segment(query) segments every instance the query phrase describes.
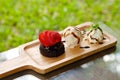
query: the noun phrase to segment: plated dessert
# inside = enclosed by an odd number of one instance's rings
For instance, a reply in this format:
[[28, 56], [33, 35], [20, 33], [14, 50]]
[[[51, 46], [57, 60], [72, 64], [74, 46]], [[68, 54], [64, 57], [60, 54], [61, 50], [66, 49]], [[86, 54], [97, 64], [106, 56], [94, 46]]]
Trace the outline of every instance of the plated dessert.
[[47, 57], [55, 57], [59, 56], [65, 52], [65, 49], [62, 41], [61, 40], [61, 35], [57, 32], [53, 31], [49, 31], [47, 30], [39, 34], [39, 38], [41, 45], [40, 43], [40, 48], [39, 48], [42, 55], [46, 56]]
[[62, 31], [58, 33], [58, 32], [48, 30], [44, 31], [43, 32], [39, 34], [39, 39], [40, 43], [41, 43], [39, 48], [40, 52], [43, 56], [50, 57], [57, 57], [63, 54], [64, 52], [65, 54], [65, 50], [66, 46], [68, 48], [73, 48], [77, 47], [84, 48], [82, 47], [81, 46], [81, 41], [82, 43], [86, 42], [88, 43], [87, 46], [84, 47], [89, 48], [89, 45], [92, 44], [99, 44], [103, 43], [104, 36], [103, 33], [102, 29], [100, 28], [98, 24], [95, 24], [91, 22], [87, 22], [76, 26], [70, 26], [66, 28]]

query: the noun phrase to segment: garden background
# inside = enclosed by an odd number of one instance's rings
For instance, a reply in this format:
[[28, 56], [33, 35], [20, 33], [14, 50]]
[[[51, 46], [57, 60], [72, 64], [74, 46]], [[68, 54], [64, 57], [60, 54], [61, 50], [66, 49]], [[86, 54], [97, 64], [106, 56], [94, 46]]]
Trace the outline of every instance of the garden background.
[[38, 33], [46, 29], [51, 30], [61, 30], [68, 26], [69, 25], [77, 25], [84, 22], [88, 21], [97, 22], [103, 22], [113, 29], [114, 30], [116, 29], [117, 32], [116, 33], [120, 34], [120, 4], [120, 0], [0, 0], [0, 52], [7, 50], [33, 40], [37, 39], [38, 35]]

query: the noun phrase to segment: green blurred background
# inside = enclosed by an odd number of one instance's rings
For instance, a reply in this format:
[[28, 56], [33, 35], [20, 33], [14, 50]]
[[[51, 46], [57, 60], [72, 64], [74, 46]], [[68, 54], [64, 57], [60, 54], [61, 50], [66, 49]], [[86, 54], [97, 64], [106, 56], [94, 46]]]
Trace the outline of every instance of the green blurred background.
[[71, 25], [75, 25], [79, 24], [83, 22], [89, 21], [96, 22], [102, 21], [114, 30], [119, 34], [120, 24], [119, 26], [120, 18], [120, 4], [119, 6], [120, 0], [0, 0], [0, 52], [20, 45], [33, 40], [37, 39], [37, 36], [39, 32], [45, 30], [45, 29], [56, 30], [61, 30], [65, 28], [66, 26]]

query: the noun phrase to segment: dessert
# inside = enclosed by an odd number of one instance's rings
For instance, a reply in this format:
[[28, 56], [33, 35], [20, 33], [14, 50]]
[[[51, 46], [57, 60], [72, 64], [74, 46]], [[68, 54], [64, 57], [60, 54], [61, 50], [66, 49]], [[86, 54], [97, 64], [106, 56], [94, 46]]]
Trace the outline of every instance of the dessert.
[[[78, 46], [78, 47], [82, 48], [84, 46], [81, 46], [81, 41], [83, 44], [84, 40], [87, 41], [92, 44], [100, 43], [104, 43], [103, 42], [104, 37], [102, 29], [100, 28], [98, 24], [94, 24], [91, 22], [87, 22], [82, 24], [81, 24], [74, 27], [72, 26], [70, 26], [66, 28], [62, 31], [58, 33], [58, 32], [53, 31], [49, 31], [47, 30], [39, 34], [39, 40], [41, 44], [40, 47], [40, 51], [42, 55], [49, 57], [56, 57], [64, 53], [65, 51], [64, 45], [67, 47], [70, 48], [74, 48]], [[85, 49], [86, 48], [89, 48], [87, 44], [87, 47], [85, 45]], [[90, 29], [87, 31], [85, 30]], [[64, 42], [64, 44], [62, 43]]]
[[76, 27], [70, 27], [72, 26], [68, 27], [64, 30], [62, 36], [63, 34], [63, 41], [65, 41], [65, 43], [66, 47], [73, 48], [80, 45], [80, 41], [82, 40], [82, 35], [80, 29]]
[[39, 50], [40, 48], [40, 52], [43, 56], [50, 57], [57, 57], [61, 55], [65, 52], [65, 49], [62, 41], [61, 40], [61, 36], [58, 32], [46, 30], [46, 31], [43, 32], [39, 34], [39, 40], [41, 44], [40, 43], [40, 47]]
[[90, 30], [86, 32], [85, 39], [89, 41], [91, 44], [100, 43], [98, 44], [103, 43], [104, 36], [103, 33], [102, 29], [100, 28], [98, 24], [93, 24], [90, 28]]

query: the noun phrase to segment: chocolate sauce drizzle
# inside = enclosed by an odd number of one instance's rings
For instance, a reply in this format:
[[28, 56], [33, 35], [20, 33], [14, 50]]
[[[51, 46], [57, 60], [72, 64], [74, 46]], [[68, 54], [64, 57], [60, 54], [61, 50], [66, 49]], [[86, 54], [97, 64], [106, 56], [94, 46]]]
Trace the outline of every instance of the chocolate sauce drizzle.
[[103, 40], [106, 40], [105, 36], [104, 38], [103, 36]]
[[62, 41], [64, 43], [67, 41]]
[[71, 30], [69, 29], [71, 28], [67, 29], [67, 31], [62, 35], [65, 37], [69, 35], [68, 33], [66, 36], [66, 32]]
[[91, 48], [88, 46], [83, 46], [85, 47], [81, 46], [79, 47], [82, 48]]
[[72, 35], [78, 39], [77, 45], [78, 43], [79, 45], [80, 39], [76, 34], [72, 32]]

